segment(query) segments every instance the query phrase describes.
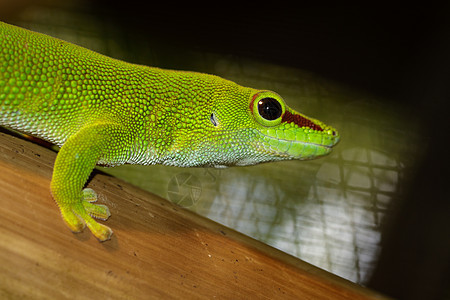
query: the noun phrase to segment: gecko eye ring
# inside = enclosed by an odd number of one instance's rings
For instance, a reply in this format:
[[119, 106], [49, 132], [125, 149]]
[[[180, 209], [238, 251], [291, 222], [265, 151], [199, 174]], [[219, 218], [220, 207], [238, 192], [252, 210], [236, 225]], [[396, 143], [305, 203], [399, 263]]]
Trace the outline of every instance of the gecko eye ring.
[[258, 123], [263, 126], [270, 127], [276, 126], [280, 124], [283, 116], [286, 110], [285, 104], [282, 98], [277, 94], [273, 92], [269, 91], [261, 91], [253, 95], [250, 106], [253, 116]]

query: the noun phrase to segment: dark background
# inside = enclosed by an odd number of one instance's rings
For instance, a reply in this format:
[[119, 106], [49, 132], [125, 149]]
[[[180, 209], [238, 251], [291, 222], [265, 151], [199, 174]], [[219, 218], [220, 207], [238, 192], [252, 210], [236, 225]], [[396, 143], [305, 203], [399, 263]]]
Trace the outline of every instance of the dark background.
[[[394, 207], [395, 215], [386, 222], [380, 262], [367, 286], [399, 299], [450, 299], [450, 203], [446, 187], [449, 182], [448, 145], [449, 133], [448, 118], [450, 94], [450, 36], [449, 5], [397, 4], [358, 5], [334, 4], [330, 5], [295, 2], [288, 6], [277, 5], [273, 1], [249, 5], [213, 1], [196, 7], [172, 2], [165, 4], [134, 0], [122, 1], [95, 0], [86, 2], [82, 5], [87, 12], [114, 23], [126, 31], [137, 32], [175, 47], [181, 52], [191, 49], [247, 57], [306, 70], [336, 81], [341, 84], [379, 96], [404, 108], [422, 128], [423, 147], [426, 155], [411, 185], [405, 187], [405, 199]], [[18, 10], [25, 1], [17, 1], [13, 9]]]
[[407, 102], [422, 101], [411, 97], [422, 98], [425, 90], [444, 82], [435, 82], [444, 75], [448, 77], [448, 54], [450, 37], [449, 24], [449, 5], [434, 6], [391, 4], [373, 6], [363, 5], [323, 5], [299, 3], [290, 7], [281, 7], [272, 3], [255, 5], [235, 5], [222, 3], [210, 4], [196, 8], [184, 5], [152, 5], [144, 6], [141, 2], [133, 0], [126, 2], [99, 0], [92, 2], [93, 9], [100, 11], [108, 18], [121, 25], [176, 45], [187, 48], [191, 47], [205, 51], [228, 53], [254, 58], [313, 71], [333, 79]]

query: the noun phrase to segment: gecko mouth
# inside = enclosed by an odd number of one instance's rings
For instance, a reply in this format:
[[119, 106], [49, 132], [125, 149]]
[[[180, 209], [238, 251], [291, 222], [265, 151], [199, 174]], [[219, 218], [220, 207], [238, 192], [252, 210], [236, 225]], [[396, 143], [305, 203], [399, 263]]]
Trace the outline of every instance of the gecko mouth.
[[278, 141], [283, 143], [300, 144], [315, 146], [319, 147], [332, 148], [338, 144], [340, 140], [340, 137], [333, 130], [333, 134], [328, 136], [324, 136], [328, 142], [329, 143], [321, 143], [308, 141], [298, 140], [285, 139], [271, 136], [271, 135], [260, 133], [263, 136], [273, 141]]
[[281, 159], [293, 159], [308, 160], [324, 156], [329, 154], [334, 146], [339, 142], [339, 136], [326, 136], [321, 140], [325, 143], [321, 143], [310, 141], [293, 140], [274, 137], [266, 134], [261, 134], [262, 142], [259, 146], [262, 151], [275, 155]]

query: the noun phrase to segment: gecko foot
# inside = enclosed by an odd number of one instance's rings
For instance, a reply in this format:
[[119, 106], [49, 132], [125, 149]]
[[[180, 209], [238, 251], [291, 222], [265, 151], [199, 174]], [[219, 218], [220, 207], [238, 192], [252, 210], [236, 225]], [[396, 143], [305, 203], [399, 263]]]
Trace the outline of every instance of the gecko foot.
[[110, 228], [95, 221], [92, 217], [104, 220], [108, 219], [110, 215], [108, 207], [104, 205], [94, 204], [93, 202], [97, 201], [97, 195], [92, 189], [88, 188], [83, 190], [83, 199], [81, 202], [73, 203], [61, 203], [59, 205], [63, 218], [69, 227], [74, 232], [81, 232], [86, 225], [99, 241], [104, 241], [109, 240], [113, 232]]
[[82, 192], [83, 192], [84, 202], [83, 200], [83, 205], [89, 215], [97, 219], [103, 220], [107, 220], [110, 216], [111, 215], [109, 210], [107, 206], [106, 205], [96, 204], [92, 204], [97, 201], [97, 195], [95, 191], [93, 189], [89, 188], [85, 188]]

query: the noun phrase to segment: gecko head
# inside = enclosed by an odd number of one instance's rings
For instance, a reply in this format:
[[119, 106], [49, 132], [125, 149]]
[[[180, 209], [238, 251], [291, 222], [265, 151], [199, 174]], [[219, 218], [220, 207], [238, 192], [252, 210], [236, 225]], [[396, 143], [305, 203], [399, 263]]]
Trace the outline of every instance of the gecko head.
[[[257, 91], [251, 95], [249, 102], [249, 113], [254, 125], [252, 129], [256, 138], [253, 139], [252, 146], [257, 153], [259, 153], [257, 160], [263, 160], [267, 161], [296, 159], [303, 160], [311, 159], [323, 156], [330, 153], [333, 146], [337, 144], [340, 138], [339, 134], [333, 127], [329, 126], [318, 120], [308, 117], [289, 108], [278, 94], [270, 91]], [[244, 165], [252, 164], [254, 158], [250, 157], [237, 163], [237, 164]]]
[[[227, 81], [221, 81], [220, 87], [212, 96], [212, 101], [208, 101], [191, 115], [192, 120], [186, 128], [175, 132], [174, 141], [171, 148], [178, 166], [237, 166], [252, 165], [265, 162], [297, 159], [302, 160], [312, 159], [326, 155], [331, 152], [332, 147], [339, 141], [339, 135], [335, 129], [315, 119], [308, 117], [289, 108], [277, 93], [269, 91], [259, 91], [254, 89], [242, 87]], [[172, 161], [166, 160], [167, 165]], [[180, 164], [180, 158], [184, 159]]]

